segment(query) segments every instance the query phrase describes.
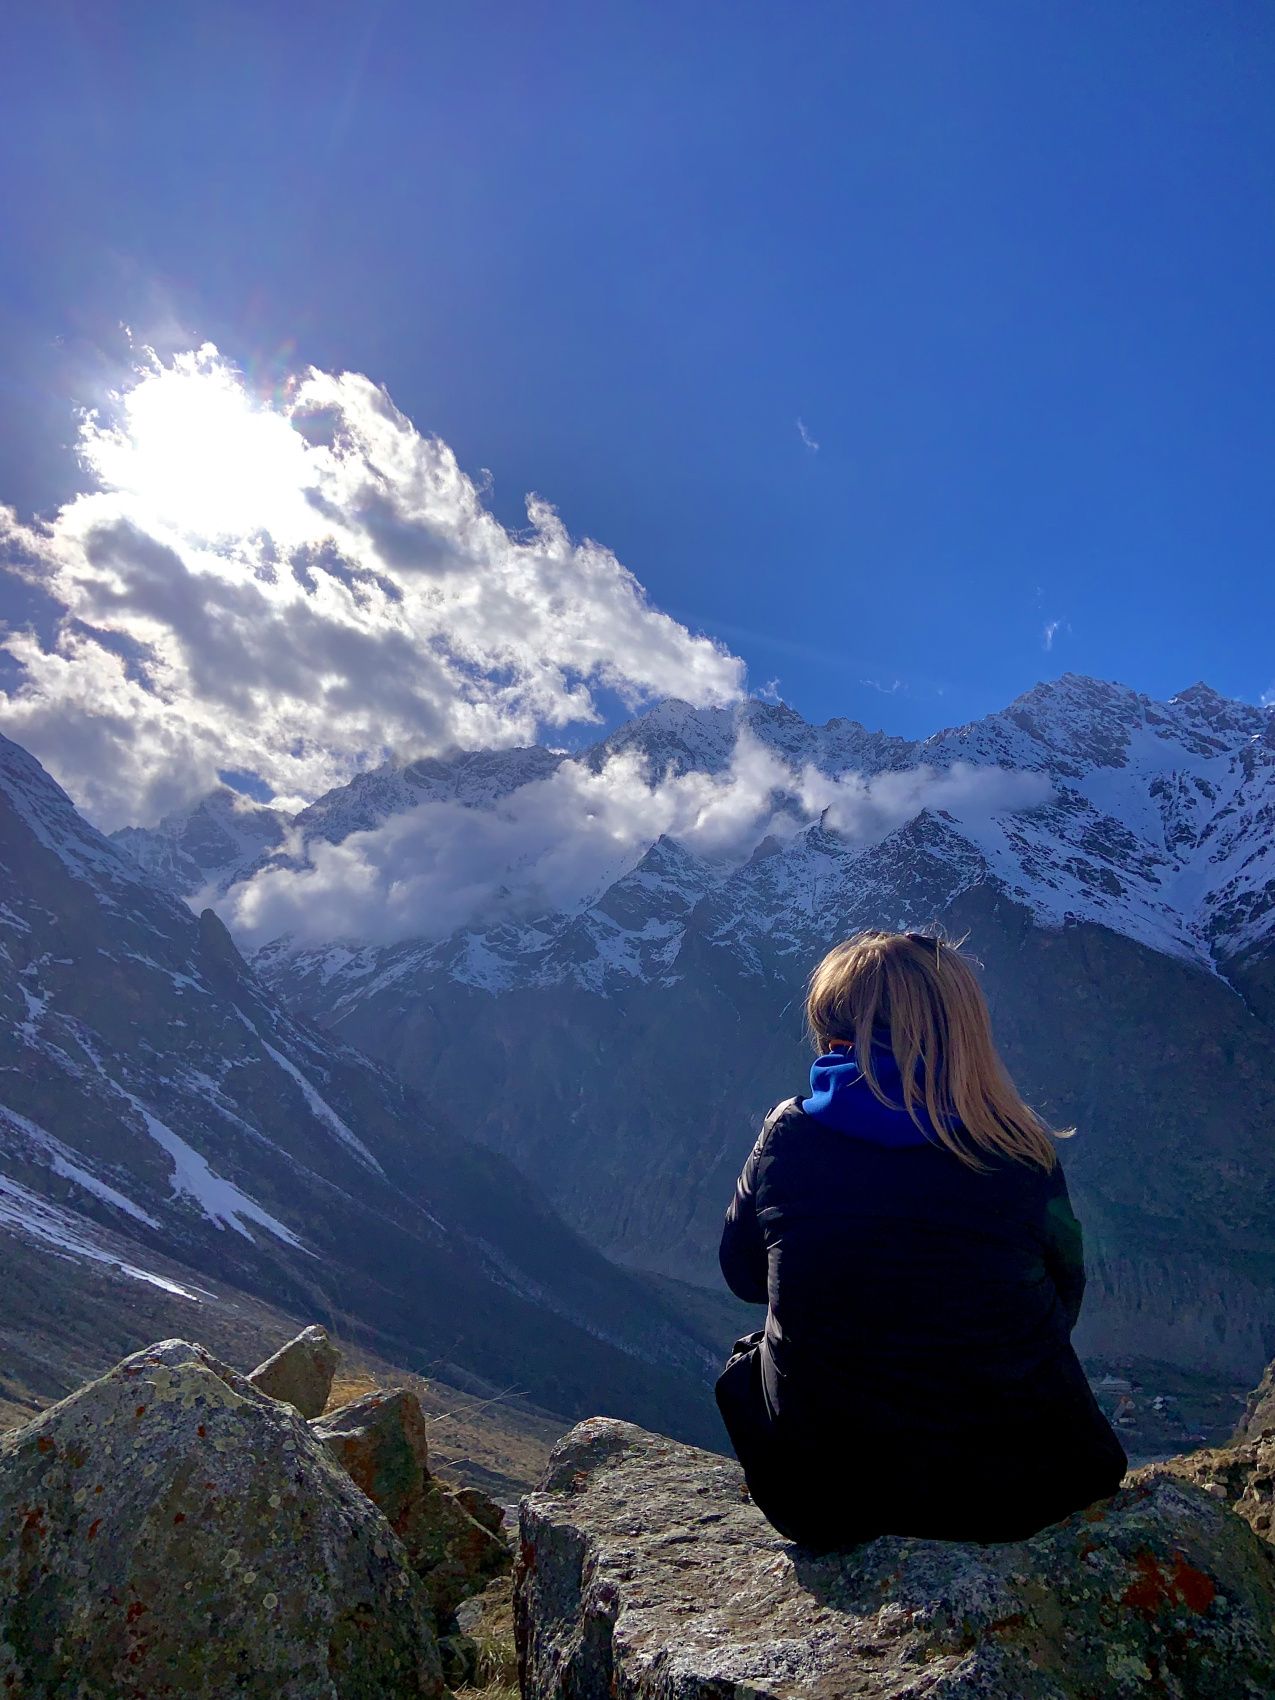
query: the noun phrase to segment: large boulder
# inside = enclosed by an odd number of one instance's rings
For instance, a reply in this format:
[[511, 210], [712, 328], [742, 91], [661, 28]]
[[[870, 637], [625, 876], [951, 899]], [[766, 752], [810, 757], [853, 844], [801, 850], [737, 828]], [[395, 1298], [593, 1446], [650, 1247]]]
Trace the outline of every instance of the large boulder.
[[454, 1611], [463, 1599], [482, 1590], [492, 1578], [508, 1571], [513, 1560], [509, 1547], [497, 1532], [500, 1511], [482, 1496], [485, 1520], [480, 1521], [457, 1496], [442, 1486], [429, 1470], [426, 1420], [416, 1396], [407, 1390], [366, 1394], [313, 1423], [312, 1430], [367, 1496], [380, 1508], [402, 1541], [412, 1563], [422, 1579], [440, 1630], [451, 1630]]
[[1261, 1700], [1275, 1693], [1275, 1554], [1218, 1496], [1165, 1472], [1144, 1471], [1118, 1494], [1022, 1543], [983, 1546], [885, 1537], [845, 1554], [815, 1558], [782, 1539], [751, 1504], [736, 1464], [609, 1419], [595, 1419], [578, 1425], [554, 1450], [542, 1490], [522, 1501], [520, 1557], [515, 1575], [515, 1616], [524, 1700], [583, 1700], [615, 1693], [629, 1700], [903, 1700], [1077, 1700], [1158, 1694], [1181, 1700]]
[[293, 1405], [304, 1418], [316, 1418], [322, 1413], [328, 1401], [340, 1355], [323, 1328], [310, 1325], [249, 1374], [248, 1379], [255, 1388], [270, 1397]]
[[444, 1691], [427, 1601], [399, 1540], [292, 1409], [271, 1400], [197, 1346], [169, 1340], [134, 1355], [18, 1430], [0, 1437], [0, 1693], [28, 1700], [121, 1700], [124, 1696], [219, 1700], [228, 1694], [272, 1700], [436, 1700]]

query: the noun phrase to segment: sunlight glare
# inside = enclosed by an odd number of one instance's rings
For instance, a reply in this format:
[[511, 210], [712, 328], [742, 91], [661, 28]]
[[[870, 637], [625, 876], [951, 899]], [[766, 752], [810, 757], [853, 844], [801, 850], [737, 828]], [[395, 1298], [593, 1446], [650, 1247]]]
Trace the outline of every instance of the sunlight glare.
[[295, 541], [312, 529], [315, 517], [303, 494], [314, 481], [310, 447], [285, 414], [252, 399], [240, 374], [224, 362], [214, 346], [206, 343], [199, 351], [177, 356], [169, 366], [156, 361], [119, 397], [116, 423], [106, 425], [94, 414], [85, 419], [81, 440], [82, 457], [106, 489], [130, 494], [151, 519], [190, 538], [210, 541], [267, 531], [278, 541]]

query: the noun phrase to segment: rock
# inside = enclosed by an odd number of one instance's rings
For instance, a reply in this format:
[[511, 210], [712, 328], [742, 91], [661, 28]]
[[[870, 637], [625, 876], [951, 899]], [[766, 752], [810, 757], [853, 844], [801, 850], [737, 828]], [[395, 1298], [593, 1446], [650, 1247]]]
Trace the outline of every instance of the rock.
[[28, 1700], [113, 1700], [142, 1695], [218, 1700], [231, 1693], [262, 1700], [370, 1700], [384, 1696], [437, 1700], [445, 1692], [424, 1590], [384, 1518], [337, 1468], [301, 1418], [197, 1347], [174, 1339], [137, 1353], [23, 1427], [0, 1438], [0, 1693]]
[[504, 1519], [504, 1510], [501, 1505], [477, 1488], [463, 1487], [454, 1491], [454, 1498], [477, 1522], [494, 1534], [500, 1535]]
[[1275, 1554], [1232, 1512], [1184, 1479], [1150, 1467], [1114, 1496], [1022, 1543], [988, 1546], [882, 1537], [846, 1554], [815, 1557], [783, 1540], [750, 1502], [735, 1463], [604, 1418], [579, 1424], [554, 1450], [542, 1489], [522, 1501], [514, 1604], [524, 1700], [622, 1693], [626, 1700], [754, 1700], [759, 1694], [793, 1700], [902, 1700], [1078, 1700], [1159, 1693], [1181, 1700], [1258, 1700], [1275, 1692]]
[[259, 1391], [274, 1399], [291, 1404], [306, 1418], [319, 1417], [327, 1404], [340, 1355], [323, 1328], [313, 1325], [308, 1327], [253, 1371], [247, 1378]]
[[439, 1637], [439, 1648], [444, 1677], [450, 1687], [459, 1688], [473, 1684], [478, 1680], [479, 1649], [476, 1643], [465, 1633], [458, 1631]]
[[449, 1628], [457, 1605], [511, 1567], [512, 1557], [505, 1540], [470, 1514], [460, 1499], [429, 1474], [426, 1421], [415, 1395], [405, 1390], [366, 1394], [313, 1423], [313, 1432], [387, 1518], [423, 1580], [440, 1628]]
[[1274, 1438], [1225, 1448], [1201, 1450], [1166, 1462], [1153, 1468], [1199, 1485], [1208, 1494], [1226, 1503], [1266, 1541], [1275, 1540], [1275, 1442]]
[[1264, 1437], [1275, 1438], [1275, 1363], [1271, 1363], [1267, 1368], [1260, 1382], [1250, 1395], [1244, 1411], [1231, 1442], [1233, 1446], [1259, 1441]]

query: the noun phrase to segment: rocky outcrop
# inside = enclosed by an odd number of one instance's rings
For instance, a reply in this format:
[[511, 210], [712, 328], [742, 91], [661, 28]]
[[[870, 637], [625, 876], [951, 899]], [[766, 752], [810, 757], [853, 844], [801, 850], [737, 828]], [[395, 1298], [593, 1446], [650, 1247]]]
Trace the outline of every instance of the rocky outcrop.
[[323, 1328], [312, 1324], [250, 1373], [248, 1379], [253, 1386], [270, 1397], [293, 1405], [304, 1418], [318, 1418], [328, 1402], [340, 1355]]
[[1275, 1438], [1275, 1362], [1267, 1367], [1260, 1382], [1250, 1396], [1231, 1443], [1236, 1446], [1259, 1441], [1264, 1438]]
[[[441, 1634], [454, 1632], [454, 1614], [460, 1602], [509, 1570], [513, 1555], [499, 1532], [501, 1509], [476, 1490], [462, 1490], [468, 1505], [441, 1484], [429, 1471], [426, 1421], [416, 1396], [408, 1390], [367, 1393], [316, 1422], [312, 1431], [386, 1517], [424, 1583]], [[482, 1515], [471, 1514], [470, 1504]]]
[[138, 1353], [0, 1441], [0, 1692], [27, 1700], [145, 1696], [216, 1700], [230, 1693], [269, 1700], [380, 1700], [381, 1695], [434, 1700], [445, 1692], [427, 1595], [400, 1540], [301, 1417], [195, 1346], [173, 1339]]
[[1219, 1494], [1158, 1466], [1136, 1472], [1118, 1494], [1022, 1543], [986, 1546], [885, 1537], [842, 1555], [812, 1557], [783, 1540], [750, 1502], [736, 1464], [612, 1420], [594, 1419], [571, 1430], [553, 1453], [543, 1488], [522, 1502], [515, 1613], [524, 1700], [577, 1700], [617, 1693], [629, 1700], [849, 1700], [903, 1700], [1074, 1700], [1161, 1695], [1178, 1700], [1262, 1700], [1275, 1692], [1275, 1553]]
[[1194, 1483], [1215, 1499], [1227, 1505], [1242, 1518], [1266, 1541], [1275, 1540], [1275, 1434], [1268, 1439], [1242, 1442], [1229, 1448], [1206, 1449], [1168, 1461], [1158, 1468], [1177, 1477]]

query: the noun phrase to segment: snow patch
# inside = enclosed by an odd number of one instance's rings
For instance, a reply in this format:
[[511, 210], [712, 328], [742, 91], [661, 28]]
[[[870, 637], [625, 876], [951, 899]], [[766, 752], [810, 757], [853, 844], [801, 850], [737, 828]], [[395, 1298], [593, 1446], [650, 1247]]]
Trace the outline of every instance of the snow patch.
[[173, 1195], [189, 1197], [208, 1219], [221, 1228], [230, 1228], [254, 1244], [256, 1239], [245, 1224], [252, 1221], [284, 1242], [303, 1251], [308, 1250], [295, 1234], [231, 1182], [216, 1174], [204, 1158], [166, 1125], [136, 1095], [119, 1089], [142, 1118], [148, 1135], [166, 1152], [173, 1164], [172, 1181]]
[[0, 1226], [50, 1247], [57, 1255], [106, 1265], [132, 1279], [144, 1282], [195, 1303], [201, 1303], [200, 1294], [166, 1277], [128, 1262], [89, 1237], [87, 1224], [69, 1212], [32, 1192], [14, 1180], [0, 1174]]
[[152, 1228], [159, 1228], [158, 1221], [126, 1196], [83, 1167], [74, 1154], [61, 1141], [25, 1116], [5, 1105], [0, 1104], [0, 1130], [6, 1122], [10, 1129], [21, 1136], [29, 1148], [46, 1159], [52, 1172], [68, 1180], [136, 1220]]

